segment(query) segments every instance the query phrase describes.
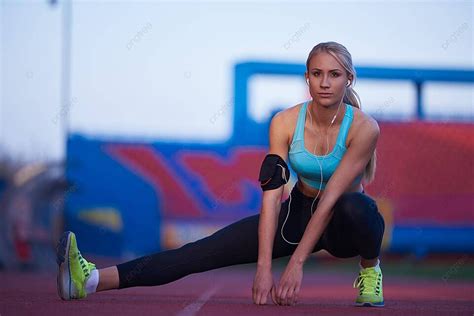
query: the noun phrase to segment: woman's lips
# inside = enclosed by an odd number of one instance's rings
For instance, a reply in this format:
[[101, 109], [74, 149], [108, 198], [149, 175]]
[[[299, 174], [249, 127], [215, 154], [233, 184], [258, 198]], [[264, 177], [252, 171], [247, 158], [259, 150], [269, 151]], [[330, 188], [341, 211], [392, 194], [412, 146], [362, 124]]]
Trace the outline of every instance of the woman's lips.
[[332, 93], [319, 93], [317, 94], [321, 97], [331, 97], [332, 95]]

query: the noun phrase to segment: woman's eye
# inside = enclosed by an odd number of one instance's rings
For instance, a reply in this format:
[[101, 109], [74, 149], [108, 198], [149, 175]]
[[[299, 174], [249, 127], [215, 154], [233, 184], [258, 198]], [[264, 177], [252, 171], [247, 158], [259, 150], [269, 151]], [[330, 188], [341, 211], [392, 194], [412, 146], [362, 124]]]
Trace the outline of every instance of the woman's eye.
[[316, 72], [312, 74], [315, 76], [319, 75], [319, 72]]
[[333, 73], [333, 77], [338, 77], [340, 75], [337, 73]]

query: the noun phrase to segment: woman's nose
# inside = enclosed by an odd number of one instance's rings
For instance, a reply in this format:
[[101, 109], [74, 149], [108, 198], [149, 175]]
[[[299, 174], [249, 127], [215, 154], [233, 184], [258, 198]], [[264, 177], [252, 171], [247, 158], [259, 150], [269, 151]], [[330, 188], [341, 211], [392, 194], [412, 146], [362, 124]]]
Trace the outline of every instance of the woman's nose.
[[320, 86], [323, 87], [328, 87], [330, 86], [329, 81], [327, 76], [323, 76], [322, 81], [321, 79]]

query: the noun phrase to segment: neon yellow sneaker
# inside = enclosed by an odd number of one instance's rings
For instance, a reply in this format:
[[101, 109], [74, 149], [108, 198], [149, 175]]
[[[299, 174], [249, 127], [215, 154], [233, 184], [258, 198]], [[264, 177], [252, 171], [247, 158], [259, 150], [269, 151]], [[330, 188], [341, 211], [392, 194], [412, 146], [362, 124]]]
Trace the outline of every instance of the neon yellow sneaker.
[[82, 257], [78, 248], [77, 249], [76, 235], [72, 232], [68, 231], [63, 234], [57, 246], [57, 262], [59, 266], [59, 269], [57, 277], [57, 288], [59, 297], [64, 300], [81, 299], [86, 297], [85, 284], [90, 275], [91, 271], [95, 269], [95, 264], [88, 262]]
[[383, 290], [382, 283], [383, 276], [380, 267], [368, 267], [360, 270], [358, 278], [354, 281], [353, 288], [359, 288], [359, 294], [356, 300], [356, 306], [371, 306], [380, 307], [384, 306]]

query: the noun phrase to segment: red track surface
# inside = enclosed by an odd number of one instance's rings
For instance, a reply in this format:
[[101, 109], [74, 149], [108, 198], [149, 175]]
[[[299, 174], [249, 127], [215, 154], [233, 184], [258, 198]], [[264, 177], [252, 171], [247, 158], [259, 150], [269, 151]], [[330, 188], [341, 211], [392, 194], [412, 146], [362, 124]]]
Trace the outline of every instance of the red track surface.
[[384, 275], [384, 290], [386, 306], [382, 308], [354, 307], [353, 302], [357, 291], [351, 287], [355, 275], [341, 274], [326, 275], [320, 272], [309, 272], [305, 274], [299, 302], [296, 306], [276, 306], [272, 304], [264, 306], [255, 306], [251, 300], [251, 287], [254, 270], [234, 267], [193, 275], [164, 286], [134, 288], [116, 291], [103, 292], [91, 295], [86, 300], [65, 302], [60, 300], [56, 293], [55, 275], [13, 274], [0, 273], [0, 316], [19, 315], [115, 315], [233, 315], [307, 315], [401, 315], [405, 316], [416, 315], [474, 315], [474, 284], [456, 281], [412, 280]]

